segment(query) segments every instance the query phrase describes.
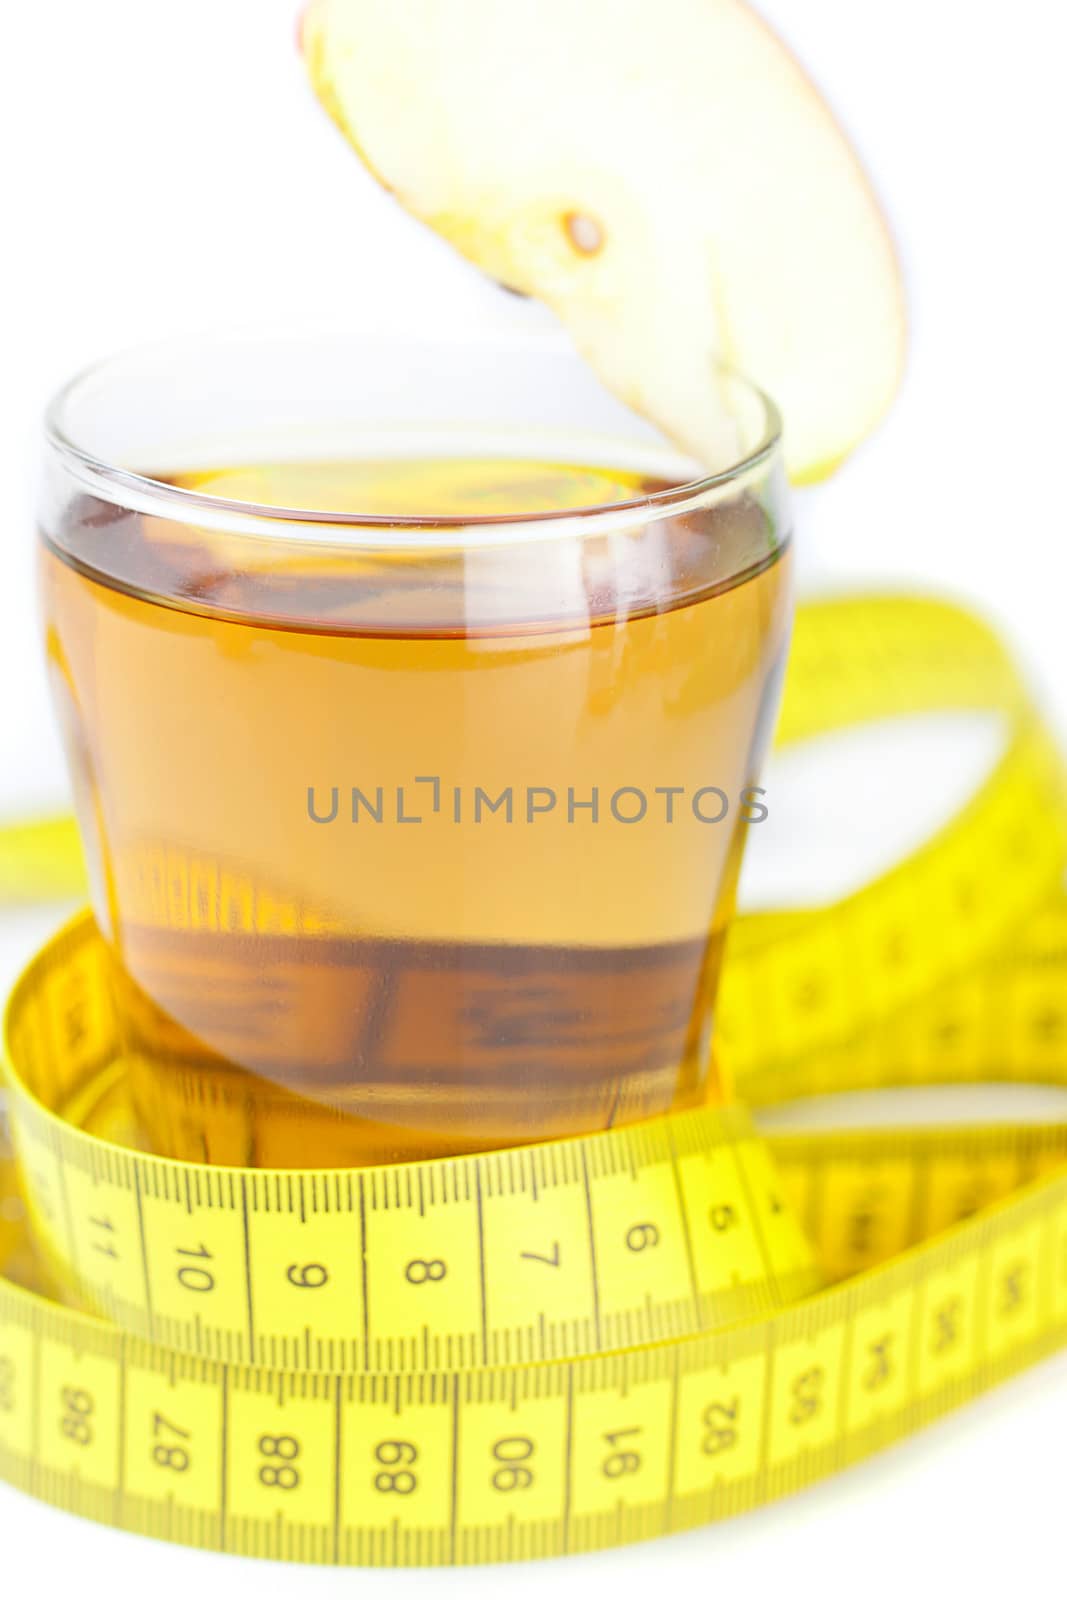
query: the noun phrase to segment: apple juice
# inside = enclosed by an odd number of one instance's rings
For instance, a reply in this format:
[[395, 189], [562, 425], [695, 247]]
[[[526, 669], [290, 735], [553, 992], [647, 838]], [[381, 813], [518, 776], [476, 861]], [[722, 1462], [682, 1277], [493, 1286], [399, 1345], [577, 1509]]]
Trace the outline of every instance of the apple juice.
[[[145, 1137], [160, 1153], [212, 1162], [274, 1166], [345, 1165], [447, 1153], [596, 1129], [698, 1102], [721, 1089], [711, 1051], [714, 1000], [745, 834], [764, 811], [754, 787], [776, 703], [790, 620], [789, 539], [752, 494], [659, 518], [657, 526], [575, 536], [568, 512], [653, 500], [669, 483], [621, 468], [485, 456], [272, 461], [160, 475], [189, 496], [180, 515], [154, 516], [81, 493], [42, 532], [42, 584], [49, 664], [90, 868], [94, 912], [112, 953], [114, 997]], [[204, 507], [216, 502], [380, 518], [469, 517], [473, 537], [464, 544], [441, 531], [343, 548], [332, 525], [300, 545], [209, 527]], [[537, 537], [478, 541], [479, 518], [542, 516]]]

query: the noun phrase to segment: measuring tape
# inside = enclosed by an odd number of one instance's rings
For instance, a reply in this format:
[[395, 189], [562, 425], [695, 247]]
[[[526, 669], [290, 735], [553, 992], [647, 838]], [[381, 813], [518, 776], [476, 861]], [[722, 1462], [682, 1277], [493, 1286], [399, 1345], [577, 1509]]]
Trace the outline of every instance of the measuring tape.
[[[1007, 735], [995, 770], [954, 821], [893, 871], [828, 910], [742, 918], [732, 937], [718, 1032], [736, 1100], [595, 1135], [475, 1156], [338, 1172], [211, 1168], [155, 1158], [136, 1148], [102, 939], [83, 913], [32, 961], [13, 991], [5, 1024], [12, 1149], [0, 1161], [0, 1476], [43, 1499], [103, 1522], [204, 1548], [315, 1562], [398, 1565], [518, 1559], [591, 1549], [704, 1524], [814, 1482], [908, 1433], [1067, 1341], [1067, 1123], [761, 1137], [747, 1110], [802, 1095], [899, 1084], [1011, 1079], [1067, 1085], [1067, 805], [1061, 761], [999, 643], [970, 615], [927, 599], [883, 597], [829, 601], [801, 609], [779, 738], [786, 742], [888, 716], [957, 708], [1001, 712]], [[53, 826], [0, 844], [0, 889], [61, 888], [70, 869], [69, 829]]]

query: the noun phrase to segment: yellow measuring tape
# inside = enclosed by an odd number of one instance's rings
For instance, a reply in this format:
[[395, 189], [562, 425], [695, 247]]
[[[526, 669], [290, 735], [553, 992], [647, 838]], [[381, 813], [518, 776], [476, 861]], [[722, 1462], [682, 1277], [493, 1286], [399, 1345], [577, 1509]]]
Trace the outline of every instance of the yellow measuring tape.
[[[1067, 1340], [1067, 1123], [759, 1137], [746, 1109], [817, 1092], [899, 1084], [1005, 1079], [1067, 1085], [1067, 805], [1061, 761], [998, 642], [971, 616], [938, 602], [892, 597], [827, 601], [801, 611], [780, 735], [787, 741], [896, 714], [969, 708], [1001, 712], [1007, 735], [995, 772], [951, 824], [893, 872], [828, 910], [742, 919], [732, 939], [719, 1032], [738, 1101], [588, 1137], [475, 1156], [345, 1172], [273, 1172], [205, 1167], [154, 1158], [125, 1143], [125, 1079], [99, 934], [84, 914], [62, 931], [22, 974], [7, 1009], [6, 1050], [13, 1152], [0, 1169], [0, 1475], [41, 1498], [104, 1522], [197, 1546], [307, 1561], [391, 1565], [488, 1561], [580, 1551], [699, 1525], [808, 1484], [906, 1434]], [[32, 888], [31, 829], [0, 862], [0, 890]]]

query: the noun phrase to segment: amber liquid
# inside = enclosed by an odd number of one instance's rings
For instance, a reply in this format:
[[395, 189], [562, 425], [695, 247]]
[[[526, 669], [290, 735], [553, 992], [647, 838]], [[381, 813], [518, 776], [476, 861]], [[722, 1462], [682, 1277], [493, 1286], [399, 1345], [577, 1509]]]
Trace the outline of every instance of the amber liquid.
[[[777, 697], [791, 614], [788, 548], [750, 497], [615, 532], [473, 548], [407, 539], [352, 551], [237, 537], [199, 526], [193, 501], [182, 521], [132, 513], [82, 495], [43, 533], [43, 589], [50, 666], [92, 878], [94, 910], [114, 953], [114, 992], [145, 1136], [160, 1153], [215, 1162], [275, 1166], [348, 1165], [475, 1149], [606, 1127], [718, 1094], [711, 1047], [715, 995], [746, 832], [742, 791], [756, 781]], [[382, 515], [529, 513], [629, 500], [665, 487], [633, 473], [529, 461], [432, 459], [268, 464], [171, 477], [176, 486], [246, 503]]]

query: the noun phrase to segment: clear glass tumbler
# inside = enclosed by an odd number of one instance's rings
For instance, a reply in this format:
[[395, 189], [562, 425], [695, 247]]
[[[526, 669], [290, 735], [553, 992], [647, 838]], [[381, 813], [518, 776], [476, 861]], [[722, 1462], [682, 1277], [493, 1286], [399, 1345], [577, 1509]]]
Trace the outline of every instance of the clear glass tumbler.
[[41, 584], [48, 659], [90, 872], [94, 913], [113, 955], [114, 990], [144, 1134], [160, 1153], [239, 1165], [346, 1165], [462, 1151], [597, 1129], [721, 1094], [711, 1046], [716, 991], [745, 834], [766, 812], [755, 787], [776, 704], [791, 620], [789, 524], [776, 411], [755, 388], [721, 374], [722, 458], [698, 467], [602, 390], [564, 344], [549, 337], [461, 339], [371, 334], [357, 339], [234, 339], [153, 349], [113, 360], [73, 380], [50, 408], [40, 512]]

